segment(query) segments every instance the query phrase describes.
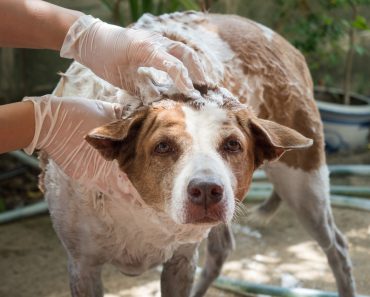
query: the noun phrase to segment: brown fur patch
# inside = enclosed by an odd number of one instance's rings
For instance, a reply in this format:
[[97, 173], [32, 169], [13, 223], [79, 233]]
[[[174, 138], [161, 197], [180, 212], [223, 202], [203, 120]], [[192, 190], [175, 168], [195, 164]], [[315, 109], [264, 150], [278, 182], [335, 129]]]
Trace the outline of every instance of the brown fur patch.
[[[190, 146], [191, 142], [190, 136], [186, 135], [185, 128], [184, 114], [181, 109], [181, 104], [178, 103], [169, 108], [165, 104], [143, 109], [133, 114], [130, 118], [112, 123], [96, 129], [87, 137], [87, 141], [101, 152], [101, 153], [107, 160], [117, 159], [121, 169], [125, 172], [130, 180], [143, 198], [148, 204], [163, 211], [165, 201], [170, 197], [174, 175], [174, 165], [186, 149]], [[154, 149], [159, 142], [165, 142], [171, 145], [171, 152], [167, 154], [157, 154]]]
[[240, 126], [241, 126], [246, 135], [251, 139], [253, 145], [250, 149], [254, 158], [254, 169], [258, 168], [265, 160], [270, 161], [276, 160], [282, 156], [282, 154], [291, 149], [305, 149], [312, 145], [312, 140], [305, 137], [294, 130], [287, 127], [271, 121], [258, 118], [250, 111], [247, 109], [243, 109], [236, 112], [236, 117]]
[[[229, 165], [236, 179], [235, 198], [240, 201], [244, 199], [249, 187], [252, 180], [252, 176], [255, 169], [254, 149], [254, 139], [250, 133], [249, 129], [245, 129], [239, 125], [238, 121], [237, 116], [234, 112], [230, 111], [229, 116], [233, 121], [233, 123], [238, 129], [242, 131], [244, 138], [238, 138], [241, 142], [242, 148], [242, 152], [235, 154], [231, 153], [228, 154], [222, 153], [222, 147], [219, 148], [219, 151], [223, 157]], [[221, 142], [221, 146], [223, 145]]]
[[[118, 159], [123, 171], [125, 171], [136, 188], [148, 204], [159, 207], [163, 211], [165, 201], [170, 198], [175, 173], [174, 170], [175, 164], [183, 153], [190, 145], [191, 140], [185, 133], [184, 115], [178, 103], [175, 108], [167, 109], [159, 107], [152, 110], [144, 122], [142, 128], [137, 136], [136, 153], [134, 157], [128, 164], [124, 164], [121, 159]], [[155, 153], [154, 148], [161, 141], [168, 142], [172, 147], [171, 153], [160, 155]]]
[[[243, 71], [246, 77], [237, 77], [233, 72], [233, 68], [226, 65], [225, 79], [223, 83], [225, 87], [230, 89], [236, 95], [240, 87], [248, 77], [263, 81], [260, 89], [255, 91], [261, 93], [263, 99], [260, 103], [259, 117], [271, 120], [296, 130], [305, 136], [314, 140], [314, 145], [309, 149], [302, 151], [292, 151], [285, 154], [281, 160], [289, 166], [302, 168], [307, 171], [319, 168], [325, 161], [323, 131], [318, 111], [312, 95], [312, 81], [304, 57], [292, 46], [276, 33], [270, 42], [263, 36], [262, 31], [257, 24], [249, 20], [236, 16], [209, 15], [210, 22], [223, 40], [227, 42], [243, 63]], [[244, 97], [240, 97], [240, 101], [253, 105]]]

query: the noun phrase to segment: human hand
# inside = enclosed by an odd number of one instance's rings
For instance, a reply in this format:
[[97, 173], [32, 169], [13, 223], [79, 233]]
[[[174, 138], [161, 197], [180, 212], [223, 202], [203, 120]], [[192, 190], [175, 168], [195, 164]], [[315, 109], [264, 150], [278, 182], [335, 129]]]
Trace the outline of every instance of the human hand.
[[[204, 72], [198, 57], [194, 51], [183, 43], [170, 40], [158, 34], [149, 31], [124, 28], [108, 24], [101, 21], [90, 16], [82, 16], [72, 25], [67, 34], [61, 50], [61, 57], [72, 58], [89, 68], [100, 77], [118, 87], [123, 88], [132, 93], [140, 93], [137, 89], [139, 76], [138, 71], [138, 67], [152, 67], [165, 72], [171, 77], [179, 91], [186, 94], [190, 94], [195, 90], [188, 74], [188, 70], [194, 83], [201, 84], [205, 84], [206, 80]], [[155, 88], [154, 84], [150, 87]]]
[[121, 118], [123, 106], [96, 100], [91, 100], [75, 97], [58, 97], [51, 95], [47, 95], [42, 97], [27, 97], [23, 100], [33, 102], [35, 118], [35, 133], [32, 141], [25, 150], [29, 155], [36, 149], [45, 151], [48, 155], [67, 175], [89, 187], [95, 187], [104, 193], [112, 196], [121, 197], [130, 193], [131, 185], [126, 176], [120, 169], [116, 161], [110, 162], [106, 161], [98, 152], [85, 141], [85, 137], [92, 129]]

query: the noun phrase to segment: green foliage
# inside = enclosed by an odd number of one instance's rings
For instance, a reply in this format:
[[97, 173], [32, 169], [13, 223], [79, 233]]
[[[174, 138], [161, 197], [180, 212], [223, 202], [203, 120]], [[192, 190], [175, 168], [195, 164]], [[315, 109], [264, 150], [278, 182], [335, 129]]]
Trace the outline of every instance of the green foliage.
[[365, 17], [358, 15], [357, 14], [356, 18], [351, 24], [352, 27], [359, 30], [370, 30], [370, 28]]
[[365, 48], [356, 43], [355, 34], [362, 31], [370, 31], [370, 26], [369, 22], [363, 14], [366, 10], [363, 8], [370, 8], [370, 0], [319, 0], [315, 1], [301, 0], [278, 0], [278, 8], [276, 14], [274, 27], [296, 47], [303, 52], [306, 57], [311, 70], [315, 75], [317, 84], [332, 85], [334, 79], [324, 71], [327, 70], [334, 71], [342, 73], [343, 80], [352, 77], [346, 73], [352, 72], [352, 57], [348, 60], [348, 52], [351, 56], [356, 55], [368, 55]]
[[200, 8], [197, 0], [192, 0], [100, 0], [105, 7], [111, 11], [113, 19], [118, 25], [126, 26], [140, 18], [144, 13], [151, 13], [156, 15], [178, 11], [187, 10], [199, 10]]

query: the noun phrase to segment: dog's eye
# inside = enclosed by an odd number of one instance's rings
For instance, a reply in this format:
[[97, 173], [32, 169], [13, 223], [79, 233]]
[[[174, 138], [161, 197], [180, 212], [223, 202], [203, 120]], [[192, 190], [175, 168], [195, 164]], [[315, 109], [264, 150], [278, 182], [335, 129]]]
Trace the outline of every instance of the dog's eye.
[[160, 154], [164, 154], [169, 153], [173, 151], [173, 148], [170, 143], [165, 141], [161, 141], [155, 146], [154, 151], [155, 153]]
[[224, 144], [223, 148], [224, 148], [225, 151], [232, 152], [238, 152], [242, 150], [241, 145], [239, 141], [235, 139], [228, 139]]

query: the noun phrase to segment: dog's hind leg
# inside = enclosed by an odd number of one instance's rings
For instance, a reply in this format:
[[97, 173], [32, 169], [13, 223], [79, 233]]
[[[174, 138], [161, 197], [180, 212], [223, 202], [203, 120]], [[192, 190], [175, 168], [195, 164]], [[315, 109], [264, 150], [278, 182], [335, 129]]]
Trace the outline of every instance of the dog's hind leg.
[[69, 257], [68, 262], [69, 279], [72, 297], [103, 297], [103, 288], [101, 280], [101, 265], [94, 265], [88, 264], [84, 261], [77, 261]]
[[277, 211], [278, 210], [281, 203], [281, 199], [278, 194], [274, 191], [273, 191], [270, 197], [260, 204], [250, 210], [248, 210], [248, 220], [253, 221], [261, 223], [266, 224], [270, 221]]
[[161, 276], [161, 297], [189, 297], [193, 283], [196, 266], [198, 255], [197, 253], [198, 243], [194, 244], [185, 244], [179, 247], [175, 252], [171, 259], [170, 259], [165, 263], [163, 265], [163, 270]]
[[234, 238], [230, 226], [222, 224], [215, 227], [211, 230], [207, 240], [207, 251], [205, 265], [200, 276], [193, 289], [191, 296], [194, 297], [200, 297], [204, 295], [211, 284], [219, 275], [221, 271], [223, 264], [228, 256], [235, 246]]
[[289, 206], [297, 215], [299, 220], [312, 237], [317, 241], [325, 253], [336, 280], [338, 290], [340, 297], [355, 297], [355, 286], [352, 274], [351, 263], [345, 238], [338, 229], [335, 224], [332, 213], [330, 204], [329, 183], [329, 175], [327, 166], [323, 164], [316, 169], [312, 169], [308, 171], [302, 169], [289, 166], [282, 162], [270, 163], [266, 168], [266, 172], [268, 176], [274, 184], [274, 189], [281, 199], [286, 202]]

